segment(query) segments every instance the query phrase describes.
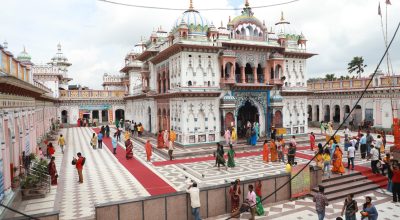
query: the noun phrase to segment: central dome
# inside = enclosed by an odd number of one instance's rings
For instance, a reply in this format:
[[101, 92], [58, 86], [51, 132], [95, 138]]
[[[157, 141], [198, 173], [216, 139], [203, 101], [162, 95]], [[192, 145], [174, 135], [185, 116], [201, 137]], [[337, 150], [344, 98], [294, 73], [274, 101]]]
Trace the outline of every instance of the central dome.
[[199, 11], [193, 9], [192, 3], [191, 2], [189, 9], [185, 11], [182, 15], [177, 18], [173, 26], [173, 30], [176, 30], [180, 25], [185, 24], [187, 25], [188, 29], [190, 35], [206, 35], [209, 27], [209, 23], [207, 19], [201, 15]]
[[236, 17], [231, 21], [230, 21], [228, 25], [233, 26], [235, 29], [238, 25], [246, 23], [254, 24], [260, 27], [263, 27], [263, 23], [257, 18], [254, 15], [254, 14], [249, 6], [248, 2], [246, 2], [245, 6], [243, 9], [243, 10], [240, 15]]

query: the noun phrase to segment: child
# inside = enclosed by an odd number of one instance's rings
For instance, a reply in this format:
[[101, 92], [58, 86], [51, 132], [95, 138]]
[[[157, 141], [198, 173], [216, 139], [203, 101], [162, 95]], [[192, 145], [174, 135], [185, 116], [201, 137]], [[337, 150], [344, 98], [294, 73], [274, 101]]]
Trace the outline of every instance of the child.
[[323, 171], [324, 175], [327, 174], [328, 174], [328, 178], [330, 178], [330, 165], [331, 159], [329, 149], [325, 149], [323, 156], [322, 155], [324, 162], [324, 166]]

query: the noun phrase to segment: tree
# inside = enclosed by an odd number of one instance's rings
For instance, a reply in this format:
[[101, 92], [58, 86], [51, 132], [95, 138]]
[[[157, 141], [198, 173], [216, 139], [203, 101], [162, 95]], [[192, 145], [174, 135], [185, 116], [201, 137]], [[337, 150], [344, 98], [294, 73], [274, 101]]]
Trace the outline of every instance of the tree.
[[325, 76], [325, 80], [330, 81], [332, 81], [336, 80], [335, 74], [326, 74]]
[[364, 72], [364, 68], [368, 66], [364, 64], [364, 60], [362, 56], [358, 57], [354, 57], [348, 65], [348, 71], [351, 75], [354, 71], [355, 72], [357, 73], [359, 78], [361, 78], [361, 74]]

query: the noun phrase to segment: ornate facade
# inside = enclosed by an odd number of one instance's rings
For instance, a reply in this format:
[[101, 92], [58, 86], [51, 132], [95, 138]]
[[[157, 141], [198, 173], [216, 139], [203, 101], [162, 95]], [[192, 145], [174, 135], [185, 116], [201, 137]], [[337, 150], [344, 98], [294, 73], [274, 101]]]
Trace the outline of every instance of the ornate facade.
[[[360, 79], [341, 80], [329, 81], [317, 81], [308, 83], [308, 89], [310, 93], [307, 107], [308, 119], [312, 124], [318, 125], [322, 121], [332, 121], [336, 123], [341, 123], [349, 115], [351, 110], [362, 93], [364, 89], [372, 78], [362, 78]], [[400, 119], [400, 111], [397, 110], [400, 108], [400, 75], [390, 76], [385, 75], [382, 73], [378, 73], [363, 97], [360, 101], [351, 115], [346, 122], [347, 124], [354, 119], [353, 125], [358, 126], [363, 122], [377, 128], [391, 129], [393, 120], [393, 116]]]
[[284, 19], [283, 12], [280, 20], [273, 27], [267, 28], [266, 24], [255, 17], [247, 0], [242, 14], [227, 22], [227, 26], [216, 27], [191, 6], [173, 23], [171, 31], [158, 30], [153, 32], [148, 40], [140, 42], [125, 58], [125, 65], [122, 70], [130, 80], [129, 94], [126, 98], [127, 119], [141, 122], [148, 131], [155, 133], [161, 130], [173, 128], [178, 134], [177, 142], [183, 145], [199, 144], [219, 141], [222, 132], [226, 127], [235, 126], [241, 137], [243, 128], [247, 121], [260, 123], [261, 136], [269, 135], [270, 126], [285, 128], [288, 134], [297, 134], [307, 132], [306, 108], [307, 104], [306, 60], [314, 55], [306, 51], [306, 40], [303, 34], [296, 34], [291, 31], [289, 22]]
[[5, 197], [2, 202], [6, 204], [12, 196], [11, 184], [14, 177], [18, 176], [22, 162], [21, 156], [23, 151], [27, 154], [36, 153], [37, 149], [37, 144], [40, 140], [50, 129], [57, 116], [56, 100], [52, 98], [52, 91], [41, 83], [35, 80], [31, 72], [32, 64], [30, 61], [30, 57], [25, 50], [15, 58], [13, 54], [7, 50], [7, 43], [3, 43], [4, 46], [0, 45], [0, 145], [1, 149], [0, 154], [0, 201]]

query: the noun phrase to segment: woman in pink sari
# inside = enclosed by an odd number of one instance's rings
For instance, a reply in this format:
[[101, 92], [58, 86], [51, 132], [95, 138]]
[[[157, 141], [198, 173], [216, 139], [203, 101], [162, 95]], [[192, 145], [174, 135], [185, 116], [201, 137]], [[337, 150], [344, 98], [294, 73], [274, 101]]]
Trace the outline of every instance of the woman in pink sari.
[[226, 143], [226, 145], [229, 145], [231, 142], [231, 133], [229, 129], [227, 128], [225, 132], [224, 136]]

